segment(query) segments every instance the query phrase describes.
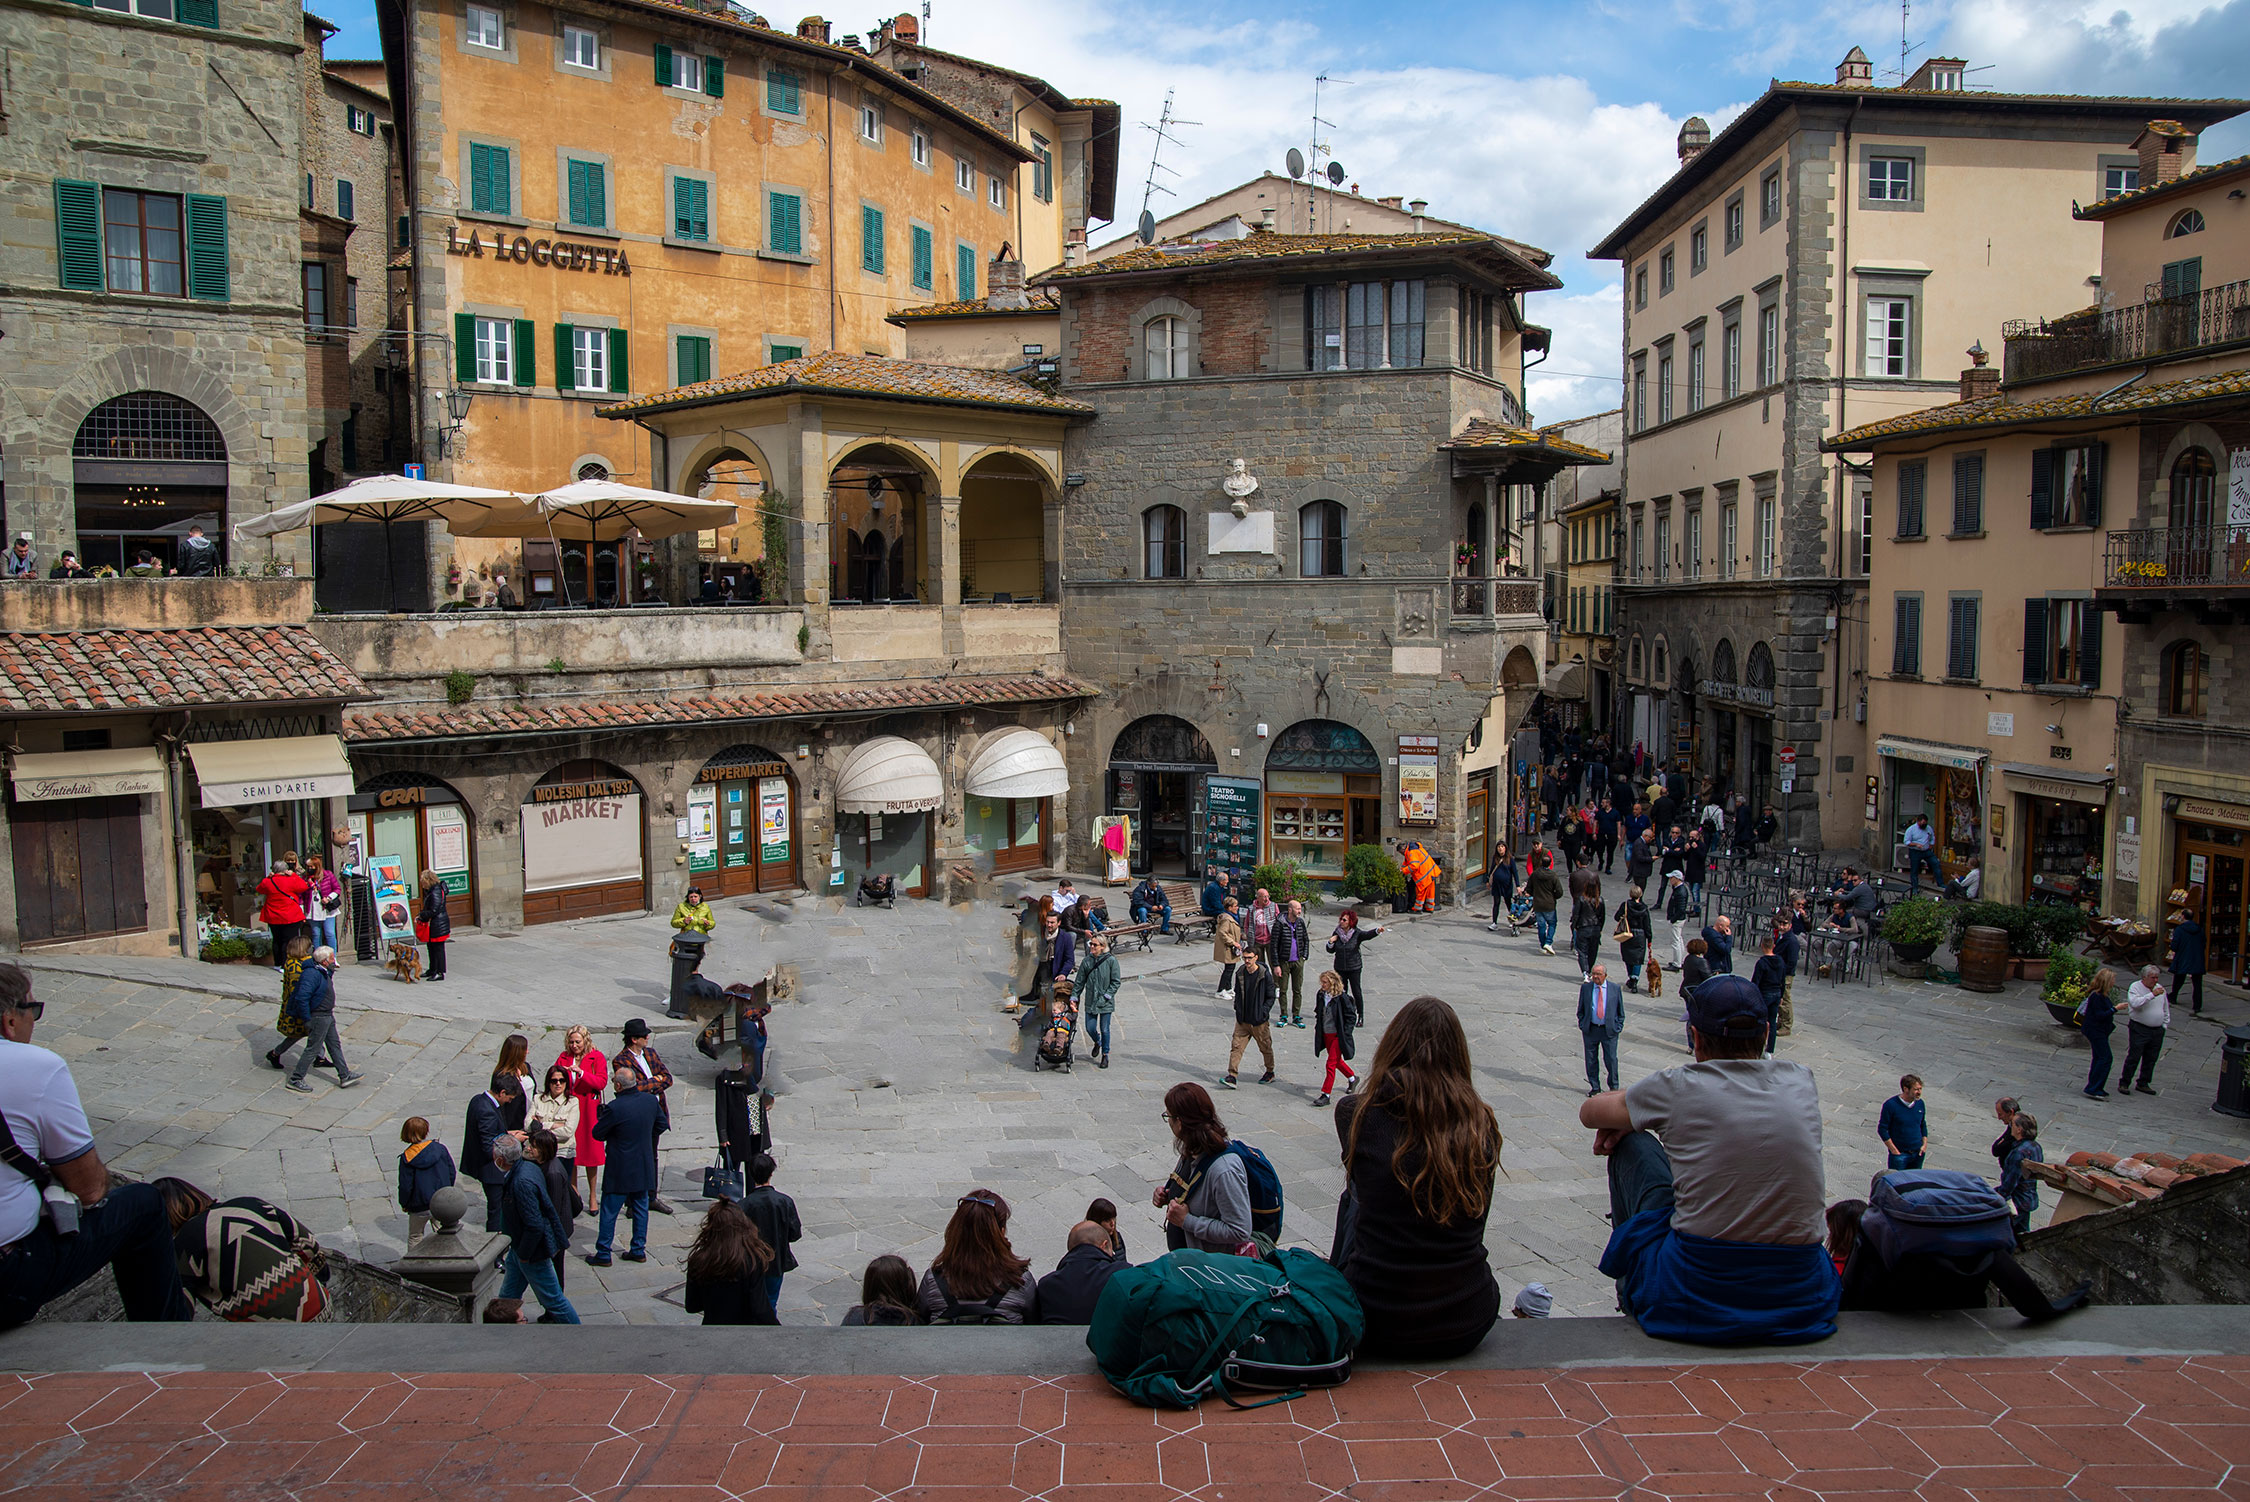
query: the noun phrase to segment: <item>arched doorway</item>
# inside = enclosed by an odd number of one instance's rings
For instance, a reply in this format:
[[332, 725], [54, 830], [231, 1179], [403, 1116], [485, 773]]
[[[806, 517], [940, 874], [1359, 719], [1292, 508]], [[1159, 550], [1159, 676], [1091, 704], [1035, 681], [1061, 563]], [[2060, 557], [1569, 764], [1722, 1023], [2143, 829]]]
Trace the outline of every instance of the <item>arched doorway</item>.
[[442, 781], [414, 772], [392, 772], [361, 781], [347, 802], [349, 824], [368, 858], [397, 857], [417, 911], [421, 897], [420, 873], [428, 869], [446, 885], [449, 917], [455, 926], [475, 926], [478, 908], [474, 865], [473, 812], [458, 792]]
[[1068, 792], [1068, 776], [1062, 753], [1045, 734], [1024, 725], [991, 731], [973, 749], [965, 780], [965, 837], [971, 854], [991, 858], [993, 872], [1003, 874], [1038, 869], [1049, 864], [1055, 798]]
[[1729, 792], [1738, 785], [1740, 777], [1737, 703], [1739, 699], [1737, 658], [1732, 642], [1723, 638], [1714, 649], [1712, 665], [1712, 704], [1714, 733], [1709, 771], [1719, 777]]
[[695, 534], [695, 597], [704, 603], [785, 603], [789, 597], [787, 520], [767, 513], [769, 483], [757, 459], [737, 449], [725, 447], [707, 458], [683, 489], [699, 498], [733, 503], [737, 509], [737, 523]]
[[1675, 660], [1672, 679], [1677, 705], [1673, 744], [1664, 750], [1667, 761], [1692, 773], [1700, 764], [1703, 728], [1700, 720], [1696, 668], [1692, 654], [1683, 651]]
[[1771, 798], [1773, 756], [1774, 665], [1771, 651], [1763, 641], [1753, 645], [1745, 661], [1743, 689], [1749, 758], [1740, 780], [1740, 789], [1760, 811]]
[[1046, 593], [1045, 480], [1022, 458], [1004, 454], [986, 456], [969, 467], [961, 481], [961, 590], [964, 603], [1018, 603], [1043, 601]]
[[72, 448], [78, 553], [86, 567], [127, 571], [144, 550], [160, 570], [167, 572], [175, 565], [177, 544], [195, 524], [225, 553], [228, 453], [218, 427], [200, 407], [170, 393], [143, 390], [112, 398], [90, 411], [76, 433]]
[[1342, 879], [1345, 850], [1351, 845], [1382, 842], [1382, 762], [1373, 745], [1353, 726], [1332, 720], [1315, 719], [1296, 722], [1277, 735], [1265, 761], [1266, 859], [1294, 859], [1306, 874], [1323, 879]]
[[857, 449], [833, 470], [829, 484], [832, 601], [842, 605], [923, 602], [931, 599], [925, 553], [927, 470], [904, 451], [884, 443]]
[[729, 747], [706, 761], [688, 792], [689, 868], [707, 897], [791, 890], [803, 885], [799, 873], [798, 798], [795, 780], [781, 757], [761, 747], [746, 744]]
[[1105, 812], [1127, 816], [1131, 823], [1130, 868], [1137, 874], [1189, 876], [1201, 873], [1205, 779], [1219, 769], [1208, 739], [1188, 721], [1160, 713], [1135, 719], [1115, 738], [1108, 762]]
[[638, 784], [627, 772], [607, 762], [584, 759], [562, 763], [539, 780], [520, 809], [524, 865], [524, 922], [530, 924], [645, 910], [648, 905], [644, 800]]

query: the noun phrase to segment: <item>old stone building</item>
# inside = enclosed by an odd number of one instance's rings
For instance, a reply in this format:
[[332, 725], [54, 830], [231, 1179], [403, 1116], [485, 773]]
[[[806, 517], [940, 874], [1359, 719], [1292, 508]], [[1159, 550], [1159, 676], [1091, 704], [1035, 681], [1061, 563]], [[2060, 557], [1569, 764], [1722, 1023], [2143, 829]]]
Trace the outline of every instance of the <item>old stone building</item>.
[[[1678, 172], [1590, 252], [1623, 266], [1622, 365], [1626, 388], [1625, 549], [1617, 629], [1626, 659], [1631, 737], [1781, 810], [1785, 842], [1859, 846], [1869, 777], [1867, 578], [1877, 519], [1870, 480], [1822, 452], [1824, 438], [1946, 399], [1961, 349], [1998, 346], [2003, 321], [2027, 307], [2081, 306], [2100, 264], [2099, 234], [2068, 213], [2135, 180], [2134, 140], [2151, 117], [2176, 116], [2192, 131], [2238, 113], [2241, 102], [2042, 96], [1963, 90], [1964, 62], [1930, 58], [1899, 87], [1876, 87], [1866, 55], [1853, 48], [1828, 84], [1776, 82], [1716, 136], [1692, 117], [1680, 131]], [[1794, 791], [1778, 789], [1779, 750], [1796, 751]]]
[[[1467, 777], [1463, 761], [1504, 687], [1517, 714], [1537, 685], [1545, 652], [1535, 581], [1503, 574], [1492, 543], [1507, 530], [1506, 492], [1605, 456], [1526, 427], [1520, 396], [1525, 294], [1559, 286], [1542, 253], [1480, 232], [1280, 236], [1144, 249], [1036, 277], [1062, 297], [1063, 391], [1095, 412], [1069, 435], [1061, 580], [1070, 670], [1104, 690], [1067, 742], [1074, 786], [1101, 789], [1101, 812], [1132, 819], [1134, 868], [1169, 873], [1291, 859], [1317, 878], [1339, 878], [1348, 846], [1420, 839], [1444, 860], [1451, 884], [1480, 872], [1498, 798], [1495, 766]], [[1095, 862], [1090, 820], [1071, 825], [1073, 864]]]
[[[91, 566], [127, 566], [145, 549], [166, 567], [191, 521], [223, 543], [225, 526], [306, 494], [307, 431], [300, 263], [301, 11], [273, 0], [187, 0], [177, 4], [10, 6], [0, 10], [0, 44], [8, 56], [7, 173], [0, 189], [0, 314], [9, 377], [0, 384], [0, 463], [9, 532], [31, 532], [43, 571], [70, 547]], [[303, 548], [284, 542], [275, 557], [300, 564]]]

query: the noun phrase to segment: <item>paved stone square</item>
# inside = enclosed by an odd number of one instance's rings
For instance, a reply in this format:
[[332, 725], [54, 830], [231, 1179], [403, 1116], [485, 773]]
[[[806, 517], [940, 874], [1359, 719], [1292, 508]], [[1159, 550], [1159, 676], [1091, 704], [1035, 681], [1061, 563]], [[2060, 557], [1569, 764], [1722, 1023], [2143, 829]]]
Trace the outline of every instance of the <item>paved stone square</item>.
[[[895, 910], [860, 910], [812, 898], [791, 904], [727, 901], [707, 972], [719, 980], [752, 979], [779, 959], [802, 967], [803, 997], [772, 1016], [778, 1186], [796, 1198], [807, 1230], [781, 1301], [786, 1323], [837, 1322], [869, 1257], [891, 1251], [925, 1267], [958, 1195], [980, 1184], [1009, 1198], [1016, 1247], [1044, 1270], [1092, 1197], [1111, 1197], [1136, 1260], [1162, 1250], [1149, 1192], [1173, 1161], [1159, 1113], [1162, 1090], [1184, 1078], [1212, 1086], [1231, 1130], [1271, 1155], [1288, 1195], [1287, 1239], [1326, 1250], [1341, 1178], [1330, 1115], [1310, 1106], [1318, 1084], [1310, 1028], [1278, 1031], [1280, 1082], [1258, 1086], [1253, 1052], [1240, 1091], [1218, 1091], [1231, 1020], [1204, 943], [1126, 954], [1111, 1070], [1033, 1071], [1027, 1036], [1002, 1012], [1012, 919], [1003, 908], [903, 901]], [[569, 1295], [589, 1320], [679, 1322], [678, 1269], [701, 1207], [695, 1187], [715, 1141], [707, 1062], [684, 1025], [663, 1022], [666, 925], [644, 918], [541, 927], [513, 937], [456, 936], [447, 983], [404, 986], [373, 966], [346, 966], [338, 984], [347, 1059], [369, 1082], [345, 1093], [316, 1071], [316, 1095], [292, 1095], [263, 1063], [279, 991], [270, 971], [178, 961], [30, 957], [47, 1010], [37, 1040], [68, 1056], [109, 1161], [142, 1176], [181, 1174], [220, 1194], [255, 1192], [284, 1202], [330, 1245], [373, 1260], [397, 1255], [406, 1230], [394, 1196], [399, 1122], [420, 1113], [457, 1149], [466, 1102], [482, 1085], [509, 1030], [530, 1032], [535, 1072], [554, 1057], [571, 1022], [589, 1023], [608, 1052], [627, 1017], [645, 1016], [677, 1077], [664, 1174], [679, 1216], [655, 1218], [649, 1264], [569, 1268]], [[2077, 1149], [2250, 1152], [2250, 1124], [2209, 1110], [2224, 1024], [2250, 1020], [2241, 997], [2215, 989], [2203, 1020], [2177, 1013], [2154, 1097], [2084, 1100], [2085, 1044], [2050, 1022], [2031, 987], [1988, 996], [1928, 983], [1830, 984], [1799, 978], [1796, 1031], [1783, 1048], [1819, 1075], [1831, 1197], [1860, 1193], [1883, 1160], [1873, 1120], [1906, 1068], [1927, 1081], [1933, 1165], [1991, 1172], [1992, 1099], [2014, 1093], [2041, 1118], [2051, 1159]], [[1575, 1115], [1585, 1093], [1571, 956], [1542, 957], [1530, 938], [1488, 934], [1480, 911], [1399, 921], [1366, 949], [1369, 1022], [1357, 1041], [1361, 1068], [1397, 1005], [1425, 991], [1453, 1001], [1468, 1025], [1480, 1082], [1507, 1139], [1487, 1243], [1505, 1290], [1541, 1280], [1566, 1314], [1611, 1313], [1612, 1291], [1593, 1266], [1607, 1235], [1605, 1178]], [[1625, 1079], [1686, 1060], [1676, 994], [1656, 1003], [1628, 997], [1622, 1059]], [[591, 1216], [579, 1219], [575, 1251], [592, 1246]]]

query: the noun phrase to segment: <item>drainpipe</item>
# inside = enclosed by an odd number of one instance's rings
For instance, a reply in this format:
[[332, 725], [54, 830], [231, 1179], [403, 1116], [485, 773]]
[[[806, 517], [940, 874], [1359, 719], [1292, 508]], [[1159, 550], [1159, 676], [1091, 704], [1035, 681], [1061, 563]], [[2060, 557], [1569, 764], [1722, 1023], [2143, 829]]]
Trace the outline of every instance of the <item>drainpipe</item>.
[[2092, 409], [2097, 410], [2110, 398], [2143, 380], [2153, 371], [2153, 365], [2144, 365], [2138, 372], [2098, 395], [2091, 404]]
[[838, 74], [832, 71], [826, 101], [826, 133], [825, 150], [827, 189], [827, 223], [828, 247], [823, 259], [826, 264], [828, 288], [829, 351], [837, 349], [837, 303], [836, 266], [837, 256], [835, 200], [835, 164], [834, 99]]
[[182, 746], [191, 711], [182, 715], [177, 731], [159, 732], [158, 740], [164, 745], [167, 764], [167, 786], [172, 815], [178, 932], [182, 958], [198, 958], [193, 909], [195, 889], [192, 848], [184, 804], [184, 779], [182, 767]]

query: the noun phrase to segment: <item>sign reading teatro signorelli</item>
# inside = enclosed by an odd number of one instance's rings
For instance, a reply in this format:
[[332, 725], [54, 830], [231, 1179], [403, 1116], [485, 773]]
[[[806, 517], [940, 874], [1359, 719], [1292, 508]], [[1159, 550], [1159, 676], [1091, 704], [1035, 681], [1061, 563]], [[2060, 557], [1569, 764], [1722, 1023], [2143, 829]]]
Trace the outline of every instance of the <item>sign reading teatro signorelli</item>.
[[513, 262], [563, 271], [597, 272], [607, 275], [632, 275], [629, 261], [624, 249], [518, 235], [511, 238], [495, 230], [488, 237], [473, 229], [463, 238], [457, 225], [448, 225], [448, 253], [455, 256]]

